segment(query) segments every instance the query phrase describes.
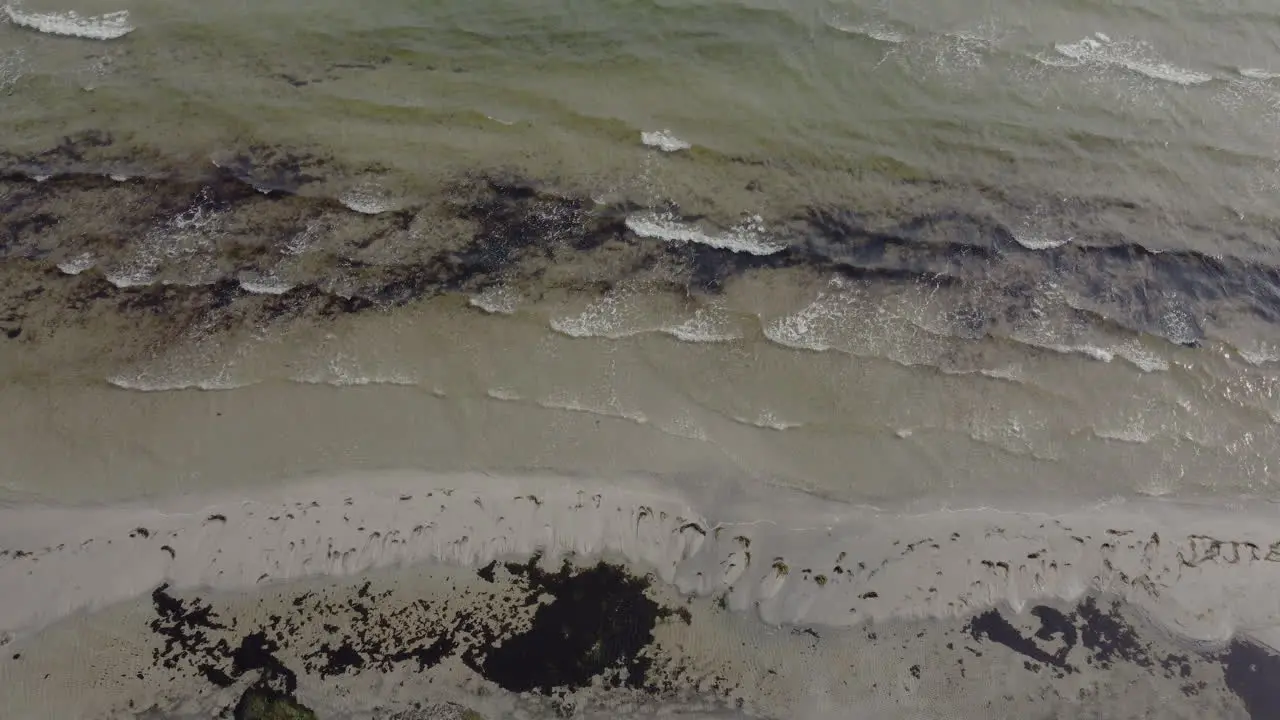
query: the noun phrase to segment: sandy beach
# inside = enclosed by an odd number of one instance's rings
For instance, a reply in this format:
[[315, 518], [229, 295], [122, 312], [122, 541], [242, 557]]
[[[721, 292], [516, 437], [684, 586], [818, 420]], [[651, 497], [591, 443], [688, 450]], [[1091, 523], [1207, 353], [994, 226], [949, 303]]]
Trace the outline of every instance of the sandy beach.
[[[0, 526], [0, 584], [9, 589], [0, 624], [14, 647], [1, 672], [16, 707], [41, 707], [62, 717], [95, 717], [90, 708], [163, 705], [205, 683], [212, 695], [224, 690], [197, 672], [172, 674], [169, 685], [154, 685], [155, 660], [128, 648], [91, 644], [98, 662], [138, 668], [53, 694], [40, 679], [50, 670], [51, 643], [67, 642], [64, 627], [98, 627], [97, 612], [138, 622], [159, 592], [214, 603], [227, 618], [262, 612], [248, 598], [297, 594], [317, 586], [339, 595], [366, 577], [412, 583], [425, 598], [445, 591], [459, 577], [480, 585], [498, 561], [554, 575], [566, 560], [587, 568], [597, 559], [623, 563], [620, 571], [654, 579], [656, 593], [674, 606], [742, 615], [742, 620], [693, 621], [683, 636], [653, 641], [669, 653], [684, 653], [710, 677], [715, 666], [755, 713], [776, 713], [799, 702], [805, 685], [772, 684], [755, 695], [723, 650], [749, 617], [771, 628], [815, 628], [816, 653], [856, 653], [876, 663], [851, 637], [917, 627], [968, 629], [971, 641], [996, 642], [1080, 681], [1076, 674], [1110, 670], [1111, 664], [1082, 667], [1069, 642], [1058, 656], [1047, 624], [1036, 640], [1015, 641], [982, 623], [1048, 623], [1045, 607], [1108, 608], [1148, 631], [1096, 638], [1093, 653], [1111, 643], [1167, 648], [1181, 660], [1172, 676], [1210, 707], [1239, 702], [1226, 655], [1247, 642], [1276, 642], [1280, 606], [1270, 589], [1280, 580], [1280, 538], [1275, 537], [1274, 508], [1225, 511], [1158, 500], [1120, 501], [1054, 511], [966, 507], [923, 507], [894, 511], [833, 503], [792, 491], [663, 482], [641, 476], [603, 482], [586, 478], [394, 473], [320, 479], [222, 498], [192, 494], [147, 504], [6, 508]], [[979, 699], [984, 691], [979, 673], [966, 680], [950, 677], [958, 697]], [[776, 637], [751, 630], [752, 654], [778, 652]], [[679, 676], [666, 678], [670, 697], [697, 690], [700, 683]], [[1154, 661], [1114, 649], [1138, 671]], [[924, 665], [936, 672], [955, 673], [937, 657]]]

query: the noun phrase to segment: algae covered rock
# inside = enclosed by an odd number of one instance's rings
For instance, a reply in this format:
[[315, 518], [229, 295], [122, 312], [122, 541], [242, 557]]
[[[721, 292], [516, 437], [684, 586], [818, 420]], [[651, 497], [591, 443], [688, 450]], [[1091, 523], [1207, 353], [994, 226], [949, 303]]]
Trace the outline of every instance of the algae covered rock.
[[250, 687], [241, 697], [235, 709], [233, 716], [235, 720], [316, 720], [315, 713], [289, 696], [264, 687]]

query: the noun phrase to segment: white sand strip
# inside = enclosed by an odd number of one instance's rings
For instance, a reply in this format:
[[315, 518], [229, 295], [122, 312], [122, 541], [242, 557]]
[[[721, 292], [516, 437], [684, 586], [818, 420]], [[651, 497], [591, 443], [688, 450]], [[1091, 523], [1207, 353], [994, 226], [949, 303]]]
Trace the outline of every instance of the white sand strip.
[[1017, 610], [1036, 598], [1074, 599], [1092, 589], [1123, 595], [1169, 629], [1192, 639], [1221, 642], [1237, 632], [1266, 634], [1280, 619], [1280, 525], [1271, 506], [1234, 512], [1154, 501], [1112, 503], [1047, 515], [982, 508], [902, 514], [832, 503], [794, 492], [734, 490], [721, 495], [635, 477], [611, 482], [561, 478], [401, 473], [307, 481], [252, 498], [164, 500], [152, 507], [0, 508], [0, 631], [21, 636], [78, 610], [97, 608], [149, 592], [158, 584], [235, 589], [294, 578], [355, 574], [374, 568], [429, 561], [477, 567], [497, 558], [543, 552], [551, 565], [564, 554], [621, 556], [688, 593], [722, 595], [733, 608], [755, 608], [767, 622], [847, 625], [890, 618], [962, 615], [1005, 602]]

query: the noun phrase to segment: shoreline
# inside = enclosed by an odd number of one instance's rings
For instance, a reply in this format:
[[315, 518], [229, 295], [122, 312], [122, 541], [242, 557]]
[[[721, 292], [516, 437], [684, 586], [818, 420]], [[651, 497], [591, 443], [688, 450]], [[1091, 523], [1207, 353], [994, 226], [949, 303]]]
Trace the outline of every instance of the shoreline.
[[897, 513], [827, 501], [795, 491], [668, 483], [637, 476], [610, 482], [581, 478], [404, 472], [358, 474], [279, 485], [254, 496], [169, 498], [114, 507], [61, 508], [18, 505], [0, 509], [0, 582], [13, 589], [0, 613], [0, 629], [18, 638], [71, 614], [141, 596], [159, 586], [239, 590], [297, 578], [353, 575], [379, 568], [433, 562], [475, 568], [496, 560], [542, 555], [548, 569], [564, 558], [622, 557], [689, 596], [722, 596], [732, 609], [750, 609], [769, 624], [848, 626], [906, 618], [963, 616], [1001, 605], [1020, 611], [1029, 603], [1052, 598], [1071, 602], [1091, 592], [1115, 593], [1173, 632], [1194, 641], [1218, 643], [1280, 625], [1280, 601], [1266, 602], [1266, 587], [1280, 581], [1280, 536], [1270, 529], [1274, 511], [1252, 514], [1153, 500], [1132, 500], [1037, 512], [953, 508]]

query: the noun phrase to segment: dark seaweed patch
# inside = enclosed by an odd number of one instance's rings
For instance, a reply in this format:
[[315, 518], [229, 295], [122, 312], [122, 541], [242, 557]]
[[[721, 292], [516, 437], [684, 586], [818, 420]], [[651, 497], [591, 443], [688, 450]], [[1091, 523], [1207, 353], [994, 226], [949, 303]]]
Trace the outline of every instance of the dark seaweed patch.
[[[656, 624], [673, 618], [693, 622], [687, 608], [665, 609], [645, 595], [650, 582], [604, 562], [579, 570], [566, 565], [551, 574], [538, 568], [536, 558], [529, 563], [502, 565], [512, 582], [502, 591], [473, 595], [473, 609], [454, 609], [422, 600], [388, 610], [380, 604], [391, 592], [373, 592], [368, 582], [343, 600], [332, 600], [313, 592], [301, 593], [288, 604], [289, 613], [271, 616], [263, 626], [241, 629], [223, 622], [207, 602], [175, 598], [164, 585], [151, 594], [155, 614], [149, 628], [166, 641], [153, 655], [157, 668], [194, 673], [218, 687], [229, 687], [245, 677], [255, 686], [291, 698], [297, 687], [297, 676], [282, 658], [299, 657], [304, 671], [324, 677], [371, 671], [386, 672], [405, 665], [423, 671], [455, 656], [483, 677], [508, 690], [553, 695], [588, 686], [600, 678], [611, 685], [654, 691], [671, 684], [661, 680], [649, 651]], [[497, 564], [480, 571], [496, 580]]]
[[[1068, 664], [1066, 659], [1075, 641], [1067, 642], [1064, 637], [1064, 646], [1052, 654], [1041, 648], [1033, 639], [1022, 634], [995, 609], [987, 611], [972, 619], [966, 628], [975, 640], [988, 640], [1005, 646], [1017, 653], [1031, 659], [1067, 672], [1075, 672], [1075, 668]], [[1047, 632], [1043, 624], [1042, 629], [1035, 637], [1040, 637], [1043, 632], [1050, 637], [1057, 633]]]
[[577, 573], [567, 564], [555, 575], [537, 568], [537, 557], [525, 565], [507, 564], [507, 571], [527, 582], [530, 600], [546, 594], [554, 599], [538, 607], [528, 631], [505, 638], [499, 647], [486, 650], [474, 650], [463, 657], [470, 667], [507, 690], [518, 692], [537, 691], [548, 695], [560, 689], [576, 689], [588, 686], [596, 677], [605, 676], [615, 686], [645, 688], [652, 660], [643, 653], [653, 639], [652, 632], [664, 610], [644, 594], [649, 581], [628, 575], [619, 567], [602, 563]]
[[1114, 601], [1106, 612], [1099, 608], [1093, 598], [1088, 598], [1077, 606], [1077, 613], [1081, 622], [1080, 629], [1081, 644], [1093, 653], [1091, 660], [1103, 668], [1108, 668], [1116, 661], [1128, 662], [1144, 668], [1151, 668], [1153, 664], [1148, 648], [1140, 641], [1135, 630], [1120, 614], [1120, 602]]
[[[997, 610], [986, 611], [971, 620], [964, 628], [975, 640], [996, 642], [1027, 658], [1026, 668], [1035, 670], [1033, 661], [1057, 668], [1066, 673], [1078, 672], [1081, 662], [1102, 670], [1111, 670], [1120, 662], [1179, 683], [1180, 692], [1192, 698], [1206, 689], [1207, 682], [1191, 680], [1194, 662], [1220, 664], [1227, 688], [1239, 697], [1254, 720], [1280, 718], [1280, 656], [1250, 642], [1235, 639], [1223, 653], [1159, 653], [1153, 644], [1142, 639], [1137, 630], [1123, 615], [1118, 600], [1102, 607], [1096, 598], [1083, 599], [1070, 614], [1045, 606], [1037, 606], [1030, 612], [1041, 624], [1032, 637], [1021, 632]], [[1063, 644], [1052, 654], [1040, 644], [1057, 640]], [[1073, 657], [1080, 658], [1074, 666], [1068, 660]], [[1082, 655], [1072, 655], [1076, 648], [1084, 651]]]

